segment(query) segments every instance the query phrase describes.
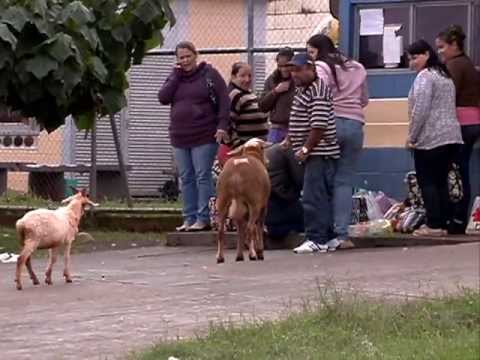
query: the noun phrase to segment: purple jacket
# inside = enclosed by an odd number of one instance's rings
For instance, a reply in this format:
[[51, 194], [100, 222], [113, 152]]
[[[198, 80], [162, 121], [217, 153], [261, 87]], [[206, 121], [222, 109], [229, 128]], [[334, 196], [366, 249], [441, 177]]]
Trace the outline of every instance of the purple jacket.
[[[215, 142], [215, 134], [217, 129], [228, 130], [229, 124], [230, 101], [225, 82], [217, 70], [210, 65], [203, 62], [191, 73], [185, 73], [179, 69], [174, 69], [158, 93], [158, 99], [162, 105], [171, 105], [170, 123], [169, 132], [172, 146], [179, 148], [190, 148]], [[209, 90], [207, 84], [207, 76], [213, 83], [214, 92], [218, 105], [218, 111], [216, 112], [212, 101], [209, 95]]]

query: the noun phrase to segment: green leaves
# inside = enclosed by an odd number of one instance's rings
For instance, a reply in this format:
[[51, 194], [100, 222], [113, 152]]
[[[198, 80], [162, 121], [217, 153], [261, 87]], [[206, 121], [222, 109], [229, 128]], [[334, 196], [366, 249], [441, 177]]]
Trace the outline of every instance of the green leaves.
[[44, 55], [38, 55], [33, 58], [26, 61], [25, 70], [33, 74], [38, 80], [42, 80], [50, 72], [58, 68], [58, 63], [53, 59], [48, 56]]
[[9, 27], [5, 24], [0, 24], [0, 40], [1, 40], [10, 44], [12, 49], [15, 50], [17, 44], [17, 40], [14, 34], [10, 31]]
[[97, 116], [117, 113], [127, 105], [125, 91], [128, 87], [127, 72], [132, 63], [140, 63], [148, 50], [163, 43], [163, 29], [176, 23], [168, 0], [6, 0], [0, 2], [0, 102], [14, 110], [20, 110], [24, 116], [34, 116], [43, 127], [51, 131], [63, 124], [65, 116], [72, 115], [80, 128], [90, 128]]

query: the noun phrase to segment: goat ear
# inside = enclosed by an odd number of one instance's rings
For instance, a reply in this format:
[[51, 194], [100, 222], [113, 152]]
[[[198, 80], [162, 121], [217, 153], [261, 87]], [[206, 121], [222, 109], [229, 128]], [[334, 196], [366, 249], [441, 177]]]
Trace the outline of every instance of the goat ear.
[[244, 147], [244, 145], [242, 145], [236, 148], [237, 149], [232, 150], [227, 153], [227, 156], [235, 156], [243, 153]]
[[80, 191], [80, 192], [83, 197], [88, 197], [88, 195], [87, 188], [86, 190], [85, 188]]
[[74, 194], [76, 194], [80, 191], [78, 189], [73, 186], [70, 186], [70, 188]]

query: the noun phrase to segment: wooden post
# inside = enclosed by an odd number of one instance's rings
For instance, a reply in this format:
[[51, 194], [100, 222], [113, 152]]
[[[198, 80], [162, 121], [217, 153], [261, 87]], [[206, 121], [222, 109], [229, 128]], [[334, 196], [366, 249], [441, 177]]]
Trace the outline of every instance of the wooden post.
[[91, 132], [91, 160], [89, 188], [89, 196], [93, 201], [97, 201], [97, 149], [96, 142], [97, 144], [96, 130], [97, 120], [95, 117], [93, 124]]
[[128, 207], [132, 208], [133, 206], [132, 200], [129, 189], [128, 180], [128, 176], [121, 147], [119, 136], [117, 131], [117, 127], [114, 114], [110, 114], [110, 122], [117, 154], [118, 161], [123, 184], [127, 202]]

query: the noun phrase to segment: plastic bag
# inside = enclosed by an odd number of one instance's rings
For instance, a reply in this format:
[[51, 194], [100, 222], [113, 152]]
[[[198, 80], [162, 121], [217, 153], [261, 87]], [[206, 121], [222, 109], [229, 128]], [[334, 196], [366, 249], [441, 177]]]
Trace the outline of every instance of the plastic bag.
[[401, 216], [401, 218], [396, 226], [397, 230], [403, 233], [412, 233], [419, 228], [424, 224], [426, 218], [426, 214], [424, 209], [418, 208], [408, 208]]
[[466, 234], [471, 235], [480, 235], [480, 196], [477, 196], [474, 201], [474, 202], [471, 215], [469, 221], [466, 231]]
[[368, 229], [367, 234], [370, 236], [376, 236], [389, 235], [393, 233], [393, 230], [392, 225], [390, 221], [383, 219], [378, 220], [372, 221], [368, 223]]
[[375, 194], [375, 200], [378, 206], [382, 213], [383, 214], [385, 215], [390, 208], [395, 204], [396, 204], [396, 201], [390, 198], [380, 191]]

